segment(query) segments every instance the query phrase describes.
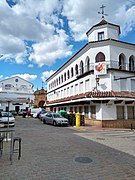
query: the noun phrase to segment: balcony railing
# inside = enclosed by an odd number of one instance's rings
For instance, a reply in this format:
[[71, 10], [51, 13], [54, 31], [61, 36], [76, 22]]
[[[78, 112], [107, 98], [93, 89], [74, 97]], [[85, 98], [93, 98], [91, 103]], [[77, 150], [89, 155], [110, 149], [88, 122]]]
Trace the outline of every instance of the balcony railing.
[[[130, 66], [128, 65], [130, 64], [126, 63], [119, 65], [119, 62], [117, 61], [105, 61], [106, 65], [106, 68], [109, 69], [124, 70], [132, 72], [135, 72], [135, 64], [134, 66]], [[76, 75], [78, 76], [82, 75], [93, 70], [94, 70], [94, 63], [90, 63], [89, 66], [85, 66], [82, 68], [80, 68], [78, 72], [80, 72]]]

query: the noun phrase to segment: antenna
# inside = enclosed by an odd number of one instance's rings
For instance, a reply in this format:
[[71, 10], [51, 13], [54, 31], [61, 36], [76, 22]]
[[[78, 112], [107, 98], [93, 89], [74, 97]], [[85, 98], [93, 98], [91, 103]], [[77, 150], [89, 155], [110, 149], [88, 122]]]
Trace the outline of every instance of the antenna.
[[97, 13], [102, 15], [102, 19], [104, 19], [104, 16], [108, 16], [109, 15], [104, 13], [104, 8], [107, 6], [102, 5], [100, 8], [101, 10], [102, 11]]

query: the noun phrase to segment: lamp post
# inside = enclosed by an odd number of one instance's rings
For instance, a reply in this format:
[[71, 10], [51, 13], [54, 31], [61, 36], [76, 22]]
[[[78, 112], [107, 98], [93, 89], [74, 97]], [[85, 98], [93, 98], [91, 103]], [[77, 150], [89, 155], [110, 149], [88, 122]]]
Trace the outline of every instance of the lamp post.
[[8, 105], [8, 130], [9, 128], [9, 113], [10, 101], [7, 101]]
[[97, 86], [99, 86], [99, 81], [100, 79], [97, 74], [95, 79], [96, 81], [96, 89], [97, 91]]

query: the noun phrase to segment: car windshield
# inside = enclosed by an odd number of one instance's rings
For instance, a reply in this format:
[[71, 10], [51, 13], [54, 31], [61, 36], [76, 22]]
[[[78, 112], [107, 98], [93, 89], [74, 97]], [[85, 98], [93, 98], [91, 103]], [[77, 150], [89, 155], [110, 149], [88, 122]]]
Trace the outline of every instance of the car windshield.
[[62, 116], [58, 114], [54, 113], [56, 114], [53, 114], [53, 117], [56, 118], [61, 118]]
[[[8, 112], [2, 112], [1, 115], [2, 113], [2, 117], [8, 117]], [[13, 117], [13, 116], [9, 111], [9, 117]]]

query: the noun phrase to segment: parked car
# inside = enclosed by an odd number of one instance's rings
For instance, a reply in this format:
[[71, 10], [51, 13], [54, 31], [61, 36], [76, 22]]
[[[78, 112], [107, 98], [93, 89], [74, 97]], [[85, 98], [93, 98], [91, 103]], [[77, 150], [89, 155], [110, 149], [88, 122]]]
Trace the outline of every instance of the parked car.
[[25, 113], [26, 115], [26, 109], [20, 109], [18, 113], [19, 116], [24, 116]]
[[65, 118], [60, 115], [60, 114], [52, 112], [48, 112], [48, 114], [47, 112], [43, 119], [43, 123], [46, 124], [51, 124], [55, 126], [58, 125], [66, 125], [67, 127], [68, 123], [68, 119]]
[[0, 112], [0, 125], [6, 127], [9, 125], [9, 128], [11, 126], [15, 126], [15, 118], [12, 113], [8, 112], [2, 112], [4, 111]]
[[42, 122], [42, 117], [44, 117], [47, 112], [46, 110], [44, 110], [40, 111], [37, 115], [37, 119], [38, 117]]
[[52, 112], [50, 111], [46, 111], [42, 112], [39, 116], [39, 118], [42, 122], [48, 112]]
[[13, 116], [17, 116], [17, 112], [14, 110], [10, 110], [10, 114], [11, 112]]
[[46, 109], [42, 109], [38, 114], [37, 112], [37, 118], [41, 119], [40, 118], [40, 115], [47, 113], [45, 110]]
[[43, 109], [41, 108], [30, 108], [31, 112], [31, 116], [36, 118], [38, 113]]

